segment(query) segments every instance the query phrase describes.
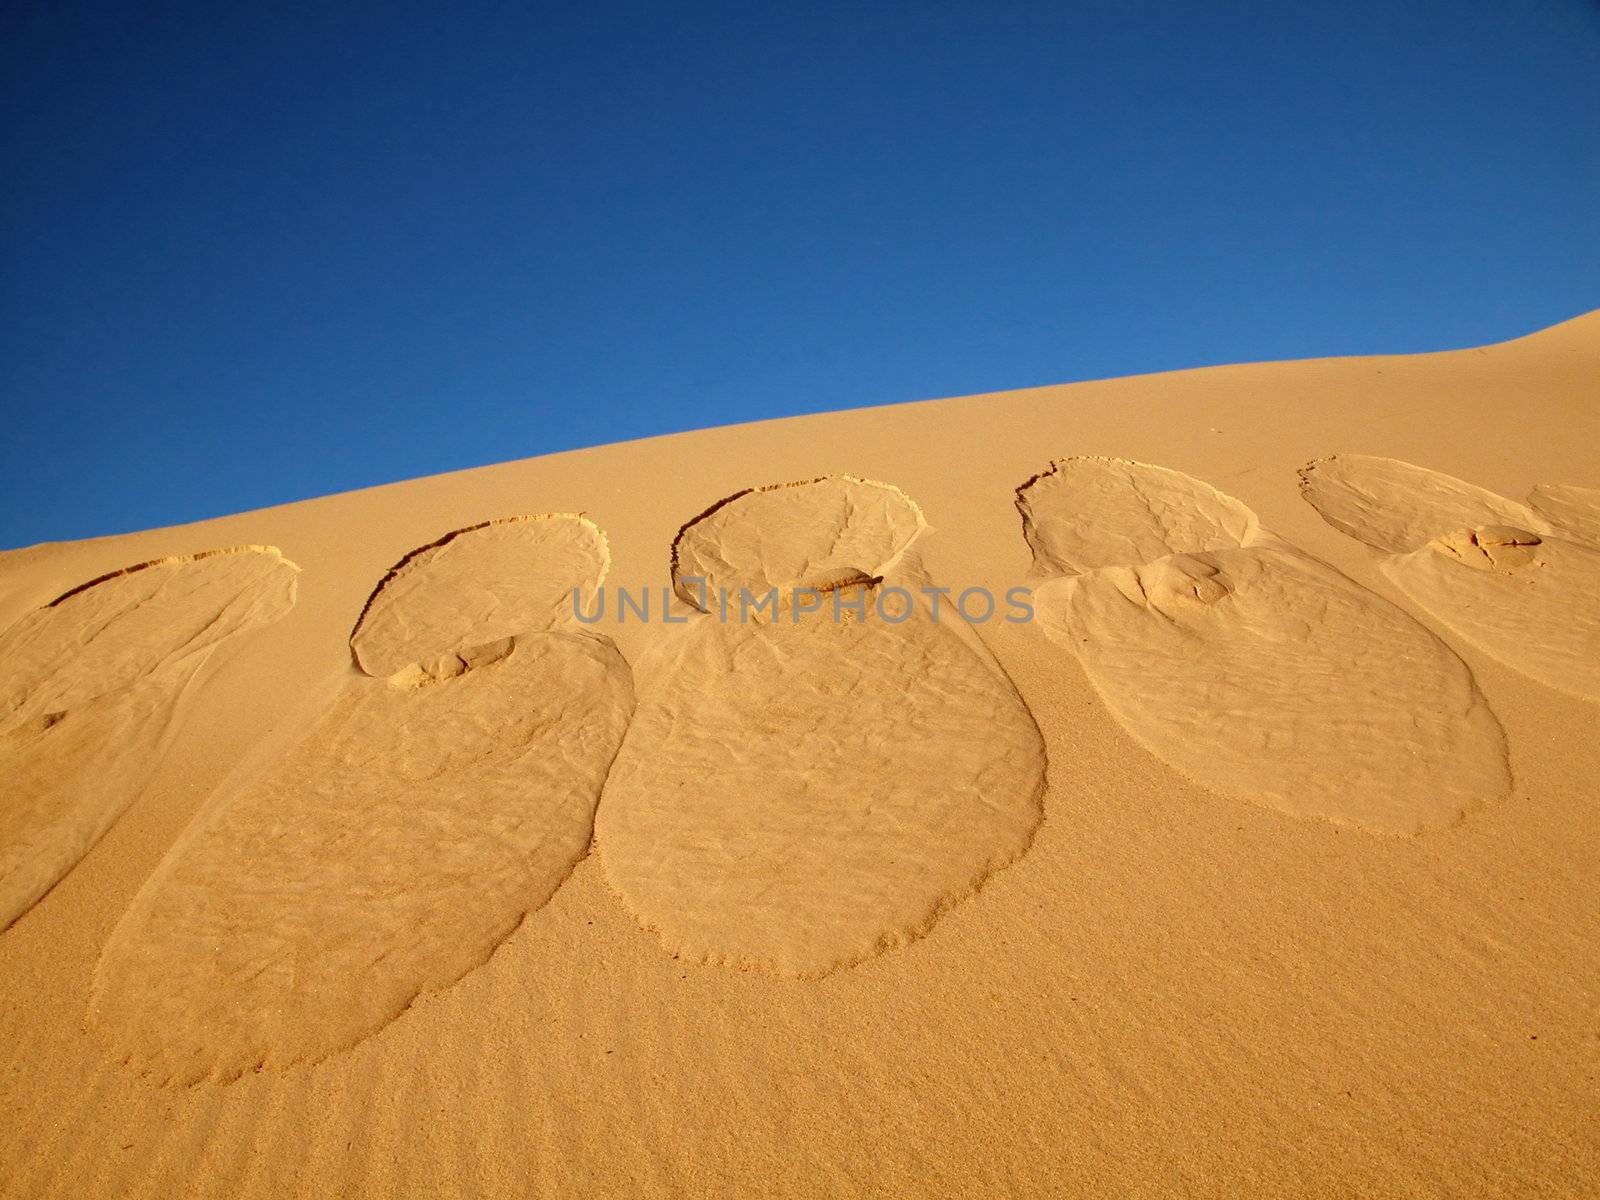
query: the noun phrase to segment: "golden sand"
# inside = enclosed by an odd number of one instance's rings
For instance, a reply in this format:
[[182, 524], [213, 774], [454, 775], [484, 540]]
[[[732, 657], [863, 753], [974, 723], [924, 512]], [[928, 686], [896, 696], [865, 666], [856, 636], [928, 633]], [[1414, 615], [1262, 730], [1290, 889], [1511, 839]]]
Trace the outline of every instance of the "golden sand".
[[[762, 422], [514, 462], [174, 528], [0, 554], [0, 925], [0, 1192], [7, 1196], [958, 1195], [1590, 1196], [1600, 1192], [1600, 357], [1600, 313], [1525, 339], [1461, 352], [1228, 367]], [[824, 600], [725, 621], [710, 598], [722, 587], [813, 589]], [[1035, 620], [964, 619], [950, 599], [1029, 587]], [[894, 588], [916, 597], [904, 621], [882, 622], [871, 607]], [[614, 603], [621, 589], [651, 599], [650, 619]]]

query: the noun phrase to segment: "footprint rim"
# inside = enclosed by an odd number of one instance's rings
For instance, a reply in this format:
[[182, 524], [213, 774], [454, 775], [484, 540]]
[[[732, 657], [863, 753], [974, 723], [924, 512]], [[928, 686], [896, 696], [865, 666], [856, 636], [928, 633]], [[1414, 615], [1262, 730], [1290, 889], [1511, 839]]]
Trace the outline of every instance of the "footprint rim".
[[[698, 612], [707, 613], [695, 595], [695, 589], [686, 588], [680, 570], [684, 542], [695, 530], [724, 509], [756, 496], [838, 482], [873, 489], [898, 502], [915, 519], [915, 528], [909, 537], [869, 572], [853, 583], [879, 583], [895, 566], [899, 564], [930, 528], [921, 506], [898, 485], [845, 472], [834, 472], [797, 480], [747, 487], [718, 500], [680, 526], [671, 543], [669, 565], [673, 593]], [[801, 584], [779, 586], [806, 587]]]
[[[494, 518], [452, 530], [430, 542], [413, 548], [393, 564], [370, 591], [347, 637], [347, 645], [351, 664], [359, 673], [370, 678], [389, 679], [435, 657], [450, 652], [448, 647], [421, 656], [386, 673], [369, 667], [363, 660], [357, 643], [365, 625], [386, 589], [406, 572], [419, 558], [453, 543], [458, 539], [492, 528], [535, 524], [547, 521], [574, 521], [597, 541], [595, 567], [591, 575], [575, 582], [572, 587], [599, 589], [609, 575], [611, 564], [609, 539], [603, 528], [584, 512], [551, 511]], [[528, 630], [523, 629], [504, 636], [513, 637], [525, 634]]]
[[[1090, 566], [1055, 565], [1053, 554], [1039, 545], [1034, 535], [1041, 521], [1036, 520], [1028, 493], [1039, 484], [1062, 475], [1063, 468], [1075, 463], [1093, 463], [1125, 469], [1131, 468], [1169, 478], [1187, 488], [1204, 493], [1244, 519], [1245, 533], [1241, 536], [1228, 535], [1234, 544], [1228, 548], [1245, 548], [1259, 544], [1268, 537], [1254, 509], [1205, 480], [1174, 468], [1121, 456], [1084, 454], [1051, 459], [1045, 468], [1035, 473], [1013, 489], [1013, 504], [1021, 518], [1024, 540], [1033, 558], [1032, 571], [1035, 576], [1048, 579], [1069, 578], [1113, 566], [1138, 567], [1155, 560], [1103, 562]], [[1170, 545], [1162, 557], [1173, 554], [1200, 553], [1204, 549], [1171, 549]]]
[[[1477, 703], [1499, 736], [1505, 779], [1496, 790], [1471, 797], [1461, 809], [1443, 820], [1422, 822], [1409, 829], [1360, 817], [1286, 807], [1248, 789], [1221, 786], [1196, 773], [1160, 748], [1162, 742], [1141, 725], [1131, 723], [1104, 683], [1105, 664], [1086, 654], [1076, 640], [1059, 639], [1046, 628], [1043, 632], [1074, 656], [1110, 716], [1136, 745], [1162, 765], [1200, 789], [1231, 802], [1244, 802], [1295, 821], [1314, 820], [1376, 836], [1413, 838], [1459, 826], [1487, 805], [1504, 801], [1514, 791], [1503, 727], [1466, 664], [1446, 640], [1404, 609], [1264, 527], [1250, 506], [1199, 478], [1171, 468], [1108, 456], [1082, 455], [1056, 460], [1014, 490], [1026, 533], [1032, 513], [1024, 501], [1027, 490], [1055, 473], [1063, 463], [1086, 460], [1158, 471], [1197, 486], [1195, 494], [1212, 493], [1251, 517], [1248, 535], [1229, 548], [1200, 552], [1197, 557], [1267, 556], [1259, 561], [1281, 560], [1301, 571], [1312, 568], [1309, 578], [1321, 571], [1386, 609], [1391, 609], [1458, 665]], [[1052, 570], [1035, 558], [1035, 571], [1048, 576], [1039, 594], [1046, 594], [1045, 589], [1061, 589], [1059, 594], [1070, 598], [1086, 583], [1122, 572], [1142, 573], [1160, 565], [1197, 555], [1195, 551], [1169, 548], [1167, 552], [1140, 563], [1118, 563], [1073, 571]]]

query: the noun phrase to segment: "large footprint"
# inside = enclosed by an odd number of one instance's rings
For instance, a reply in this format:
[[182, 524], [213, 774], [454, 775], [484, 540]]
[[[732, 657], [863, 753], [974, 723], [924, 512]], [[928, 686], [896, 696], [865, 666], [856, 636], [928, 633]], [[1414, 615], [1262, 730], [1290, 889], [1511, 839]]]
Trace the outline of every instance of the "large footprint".
[[588, 849], [600, 786], [624, 733], [632, 702], [629, 670], [612, 643], [573, 624], [574, 588], [594, 596], [609, 563], [603, 535], [582, 517], [562, 515], [498, 522], [454, 534], [405, 558], [375, 591], [351, 640], [361, 670], [293, 750], [262, 774], [221, 791], [139, 892], [104, 949], [93, 983], [89, 1022], [118, 1054], [157, 1078], [189, 1082], [316, 1059], [354, 1044], [400, 1014], [423, 991], [443, 988], [486, 960], [527, 914], [545, 903]]
[[1409, 834], [1453, 823], [1476, 804], [1505, 795], [1510, 785], [1503, 733], [1457, 655], [1402, 610], [1264, 531], [1252, 511], [1237, 500], [1179, 472], [1124, 460], [1079, 457], [1059, 462], [1018, 489], [1017, 501], [1038, 574], [1055, 577], [1034, 593], [1046, 634], [1075, 653], [1112, 712], [1133, 737], [1174, 768], [1212, 790], [1290, 813], [1386, 833]]
[[245, 630], [277, 620], [293, 606], [297, 568], [273, 549], [252, 547], [140, 564], [84, 584], [23, 618], [0, 637], [0, 661], [6, 673], [0, 687], [0, 774], [6, 794], [0, 800], [0, 931], [26, 912], [87, 853], [145, 787], [171, 732], [179, 700], [200, 666], [218, 645]]
[[[596, 848], [607, 878], [626, 906], [675, 956], [797, 977], [817, 977], [918, 937], [948, 907], [1026, 849], [1040, 819], [1045, 757], [1038, 729], [1013, 686], [946, 601], [936, 619], [927, 595], [913, 592], [912, 544], [925, 526], [918, 508], [895, 488], [846, 476], [742, 492], [685, 527], [674, 544], [674, 587], [697, 613], [641, 667], [640, 705], [606, 787], [596, 826]], [[757, 599], [777, 588], [781, 606], [743, 610], [740, 589]]]
[[1538, 487], [1530, 497], [1531, 508], [1440, 473], [1397, 460], [1342, 454], [1301, 468], [1302, 494], [1331, 525], [1388, 554], [1381, 569], [1413, 600], [1471, 643], [1503, 663], [1544, 684], [1586, 699], [1600, 699], [1600, 491], [1563, 485]]

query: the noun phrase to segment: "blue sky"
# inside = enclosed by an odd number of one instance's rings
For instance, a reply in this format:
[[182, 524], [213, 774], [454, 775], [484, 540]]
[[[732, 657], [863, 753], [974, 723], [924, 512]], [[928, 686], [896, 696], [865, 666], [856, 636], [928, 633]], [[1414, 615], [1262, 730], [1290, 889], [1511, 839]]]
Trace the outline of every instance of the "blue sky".
[[970, 4], [408, 5], [8, 5], [0, 22], [5, 187], [0, 189], [0, 546], [126, 531], [550, 451], [726, 422], [1233, 361], [1450, 348], [1512, 337], [1600, 306], [1600, 5], [1590, 0]]

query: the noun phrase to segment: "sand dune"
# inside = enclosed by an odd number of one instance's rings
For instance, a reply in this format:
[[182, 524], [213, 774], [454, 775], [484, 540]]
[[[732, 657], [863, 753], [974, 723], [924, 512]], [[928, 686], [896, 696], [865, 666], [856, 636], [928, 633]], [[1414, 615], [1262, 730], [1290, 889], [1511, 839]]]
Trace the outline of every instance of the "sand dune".
[[[763, 422], [514, 462], [145, 533], [0, 553], [0, 843], [21, 915], [0, 932], [0, 1195], [33, 1198], [591, 1195], [1589, 1197], [1600, 1194], [1595, 981], [1600, 930], [1600, 751], [1590, 679], [1600, 446], [1600, 313], [1511, 343], [1440, 354], [1237, 366]], [[721, 611], [726, 587], [786, 596], [745, 621]], [[1003, 620], [1006, 593], [1030, 585], [1033, 621]], [[995, 596], [1002, 613], [963, 620], [954, 600]]]
[[592, 524], [574, 516], [493, 523], [452, 535], [400, 563], [374, 594], [350, 642], [361, 665], [388, 677], [354, 679], [287, 758], [223, 795], [159, 867], [113, 933], [96, 971], [89, 1020], [117, 1054], [158, 1079], [186, 1082], [319, 1058], [354, 1044], [403, 1012], [420, 991], [447, 986], [484, 961], [525, 915], [545, 903], [587, 849], [601, 785], [632, 706], [628, 669], [610, 640], [572, 628], [570, 592], [600, 587], [606, 565], [604, 538]]
[[1600, 546], [1600, 489], [1560, 485], [1540, 484], [1530, 494], [1530, 505], [1551, 523], [1553, 527], [1572, 540], [1591, 546]]
[[1109, 706], [1132, 735], [1164, 761], [1211, 789], [1299, 816], [1314, 816], [1379, 832], [1407, 834], [1451, 824], [1474, 806], [1506, 795], [1510, 784], [1503, 733], [1458, 657], [1402, 611], [1267, 532], [1244, 504], [1180, 473], [1120, 459], [1067, 458], [1020, 488], [1017, 500], [1038, 572], [1077, 572], [1039, 589], [1038, 598], [1044, 632], [1076, 653]]
[[1382, 569], [1415, 602], [1461, 636], [1508, 665], [1545, 684], [1589, 699], [1600, 700], [1600, 542], [1596, 536], [1599, 507], [1594, 489], [1541, 486], [1532, 495], [1542, 514], [1447, 475], [1391, 459], [1343, 455], [1310, 464], [1301, 470], [1304, 497], [1331, 525], [1390, 555]]
[[216, 647], [252, 627], [279, 619], [293, 604], [296, 568], [271, 549], [244, 549], [144, 563], [83, 584], [22, 619], [0, 637], [0, 659], [6, 671], [0, 695], [0, 776], [5, 782], [4, 804], [0, 806], [0, 931], [29, 909], [95, 844], [144, 787], [165, 744], [185, 688]]
[[[640, 706], [607, 785], [596, 836], [606, 876], [630, 910], [675, 956], [802, 977], [821, 976], [919, 936], [947, 908], [1025, 850], [1041, 817], [1045, 754], [1036, 727], [1012, 684], [984, 650], [955, 631], [961, 620], [949, 603], [938, 620], [923, 593], [913, 545], [925, 524], [914, 503], [893, 487], [839, 477], [740, 493], [684, 528], [674, 546], [674, 589], [698, 613], [641, 668]], [[776, 610], [722, 611], [777, 588]], [[817, 589], [815, 612], [794, 594], [797, 588]], [[901, 588], [880, 610], [880, 589]]]

